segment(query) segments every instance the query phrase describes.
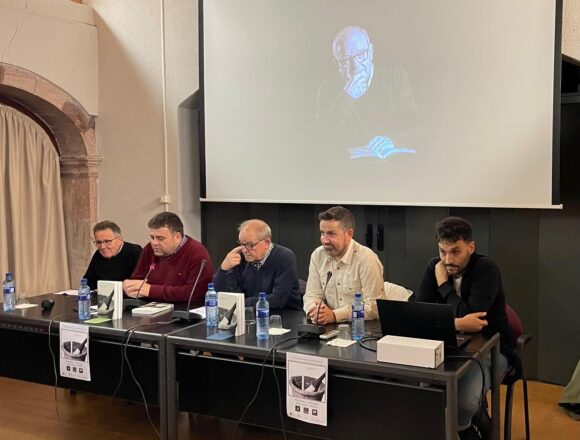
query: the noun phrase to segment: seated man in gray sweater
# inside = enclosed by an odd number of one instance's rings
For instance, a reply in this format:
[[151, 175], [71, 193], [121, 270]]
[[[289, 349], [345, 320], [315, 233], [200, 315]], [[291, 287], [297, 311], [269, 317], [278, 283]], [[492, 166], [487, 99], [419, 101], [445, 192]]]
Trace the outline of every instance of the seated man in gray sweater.
[[285, 309], [302, 310], [297, 271], [296, 255], [289, 249], [272, 242], [270, 227], [264, 221], [257, 219], [243, 221], [239, 228], [239, 245], [230, 251], [226, 256], [214, 276], [213, 281], [217, 291], [236, 292], [245, 293], [245, 306], [255, 306], [260, 292], [265, 292], [271, 309]]

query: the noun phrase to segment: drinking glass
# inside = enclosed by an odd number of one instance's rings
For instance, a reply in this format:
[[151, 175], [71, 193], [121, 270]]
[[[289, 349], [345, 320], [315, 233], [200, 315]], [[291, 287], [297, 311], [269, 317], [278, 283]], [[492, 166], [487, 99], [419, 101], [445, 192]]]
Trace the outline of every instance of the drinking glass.
[[272, 328], [282, 328], [282, 320], [280, 315], [271, 315], [270, 318], [269, 327]]
[[348, 324], [339, 324], [338, 327], [338, 333], [339, 331], [337, 338], [339, 339], [346, 340], [350, 340], [351, 338], [351, 332], [350, 325]]

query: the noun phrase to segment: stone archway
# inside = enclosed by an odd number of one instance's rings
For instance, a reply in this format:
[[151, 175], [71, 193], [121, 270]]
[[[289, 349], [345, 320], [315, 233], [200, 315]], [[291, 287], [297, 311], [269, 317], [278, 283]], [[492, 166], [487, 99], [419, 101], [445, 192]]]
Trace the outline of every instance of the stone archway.
[[45, 127], [59, 152], [63, 193], [63, 204], [69, 269], [71, 286], [76, 286], [84, 273], [92, 252], [91, 243], [91, 229], [98, 217], [98, 194], [97, 189], [99, 165], [103, 158], [96, 153], [95, 130], [95, 116], [89, 115], [76, 99], [44, 78], [28, 70], [8, 64], [0, 63], [0, 97], [7, 102], [22, 108]]

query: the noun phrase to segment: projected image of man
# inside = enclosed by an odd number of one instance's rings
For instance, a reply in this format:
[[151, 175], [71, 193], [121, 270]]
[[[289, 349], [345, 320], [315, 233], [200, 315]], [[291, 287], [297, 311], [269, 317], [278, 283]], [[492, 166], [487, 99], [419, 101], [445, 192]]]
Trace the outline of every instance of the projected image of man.
[[348, 27], [339, 32], [333, 43], [333, 53], [338, 65], [339, 70], [345, 82], [344, 92], [354, 99], [358, 99], [365, 94], [369, 87], [373, 76], [373, 46], [369, 39], [367, 32], [364, 29], [356, 27]]
[[[333, 79], [326, 80], [320, 87], [318, 99], [317, 119], [320, 127], [336, 133], [346, 128], [350, 130], [352, 135], [358, 135], [360, 131], [362, 136], [356, 136], [348, 147], [351, 159], [366, 157], [373, 157], [384, 159], [395, 154], [406, 153], [415, 153], [415, 149], [395, 146], [394, 141], [384, 132], [391, 118], [385, 112], [398, 112], [404, 108], [415, 109], [414, 97], [404, 68], [381, 69], [380, 84], [373, 86], [374, 71], [374, 47], [366, 30], [362, 27], [347, 26], [336, 35], [332, 45], [334, 59], [342, 80], [342, 90], [338, 91]], [[366, 107], [376, 114], [369, 119], [365, 114], [370, 111]], [[400, 95], [394, 97], [393, 90]]]

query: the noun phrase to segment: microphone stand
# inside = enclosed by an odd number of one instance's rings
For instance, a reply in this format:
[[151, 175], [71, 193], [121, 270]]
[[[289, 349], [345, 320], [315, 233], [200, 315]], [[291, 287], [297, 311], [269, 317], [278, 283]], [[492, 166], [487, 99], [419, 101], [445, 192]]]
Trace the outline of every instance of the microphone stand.
[[203, 319], [203, 317], [197, 313], [193, 312], [190, 312], [190, 307], [193, 294], [197, 285], [202, 272], [208, 260], [203, 259], [200, 266], [200, 269], [189, 296], [188, 302], [185, 310], [173, 310], [171, 317], [172, 319], [177, 318], [188, 323], [192, 321], [198, 321]]
[[[326, 326], [322, 325], [310, 323], [311, 324], [301, 324], [297, 326], [298, 335], [302, 337], [302, 338], [316, 340], [320, 338], [320, 335], [324, 334], [326, 330]], [[329, 282], [332, 276], [332, 272], [328, 270], [327, 275], [326, 283], [324, 287], [322, 297], [317, 309], [316, 322], [318, 322], [318, 318], [320, 310], [322, 303], [325, 299], [325, 293]]]
[[126, 310], [130, 310], [134, 308], [140, 307], [147, 304], [148, 302], [144, 300], [140, 299], [140, 291], [143, 286], [147, 280], [148, 276], [155, 267], [155, 263], [152, 263], [149, 268], [149, 269], [140, 286], [137, 292], [136, 298], [123, 298], [123, 308]]

